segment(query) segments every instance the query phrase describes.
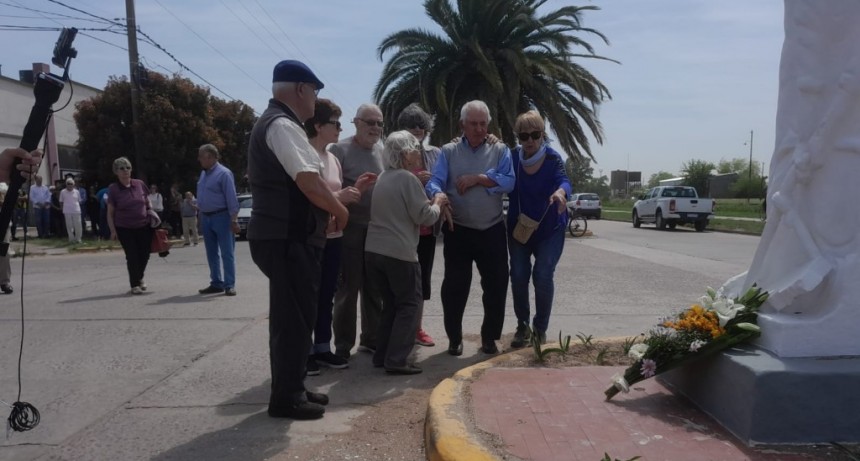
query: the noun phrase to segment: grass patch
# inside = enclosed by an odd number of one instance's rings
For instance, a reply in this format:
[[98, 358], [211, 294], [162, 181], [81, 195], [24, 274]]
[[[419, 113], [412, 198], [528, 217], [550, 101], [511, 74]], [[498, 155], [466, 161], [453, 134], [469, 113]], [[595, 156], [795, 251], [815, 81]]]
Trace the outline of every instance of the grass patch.
[[[746, 233], [756, 235], [761, 235], [765, 223], [761, 221], [748, 221], [736, 220], [726, 217], [717, 215], [713, 217], [710, 221], [707, 229], [717, 231]], [[632, 207], [630, 210], [608, 209], [604, 207], [602, 211], [602, 218], [608, 220], [624, 222], [632, 222]], [[649, 226], [647, 223], [642, 225]]]

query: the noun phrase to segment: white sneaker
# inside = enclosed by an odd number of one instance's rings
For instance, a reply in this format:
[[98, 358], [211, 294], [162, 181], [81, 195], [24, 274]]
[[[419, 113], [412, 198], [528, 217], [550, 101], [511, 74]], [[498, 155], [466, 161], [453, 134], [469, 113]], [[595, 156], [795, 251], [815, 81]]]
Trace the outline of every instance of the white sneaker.
[[139, 295], [143, 293], [143, 291], [140, 286], [136, 286], [131, 289], [131, 294], [135, 295]]
[[145, 291], [147, 290], [147, 286], [145, 282], [141, 280], [140, 284], [139, 286], [141, 290]]

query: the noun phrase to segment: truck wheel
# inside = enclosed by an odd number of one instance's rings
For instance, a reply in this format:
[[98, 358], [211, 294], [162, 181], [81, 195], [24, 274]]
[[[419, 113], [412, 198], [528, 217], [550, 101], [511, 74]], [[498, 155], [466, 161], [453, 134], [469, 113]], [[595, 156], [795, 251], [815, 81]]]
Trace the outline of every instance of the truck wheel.
[[637, 211], [634, 210], [632, 214], [632, 219], [633, 227], [636, 228], [640, 228], [641, 224]]
[[664, 230], [665, 230], [667, 224], [662, 215], [662, 213], [659, 209], [656, 214], [656, 219], [655, 221], [657, 229]]
[[699, 232], [703, 232], [707, 226], [707, 221], [705, 220], [700, 220], [695, 222], [694, 226], [696, 231]]

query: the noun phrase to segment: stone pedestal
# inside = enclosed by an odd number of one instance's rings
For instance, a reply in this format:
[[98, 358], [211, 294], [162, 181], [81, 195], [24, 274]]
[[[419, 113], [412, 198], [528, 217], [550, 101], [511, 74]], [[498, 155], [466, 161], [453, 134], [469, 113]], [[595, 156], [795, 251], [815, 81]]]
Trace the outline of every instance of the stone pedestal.
[[658, 379], [677, 393], [686, 397], [748, 445], [830, 443], [828, 442], [860, 443], [860, 357], [796, 358], [781, 358], [761, 348], [751, 345], [725, 352], [703, 361], [661, 375]]

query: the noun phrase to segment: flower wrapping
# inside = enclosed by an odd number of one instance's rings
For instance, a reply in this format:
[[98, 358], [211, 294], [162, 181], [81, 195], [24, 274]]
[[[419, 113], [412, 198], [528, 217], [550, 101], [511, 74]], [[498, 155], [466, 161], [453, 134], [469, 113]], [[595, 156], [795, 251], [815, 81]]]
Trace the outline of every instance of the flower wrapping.
[[757, 325], [757, 315], [760, 307], [766, 300], [769, 294], [754, 285], [738, 299], [729, 299], [710, 287], [700, 301], [677, 315], [664, 320], [655, 328], [651, 330], [643, 343], [631, 345], [628, 355], [637, 361], [626, 369], [623, 375], [617, 375], [612, 378], [612, 385], [605, 392], [607, 401], [621, 391], [628, 392], [630, 386], [643, 380], [703, 358], [739, 344], [747, 342], [759, 336], [761, 331]]

